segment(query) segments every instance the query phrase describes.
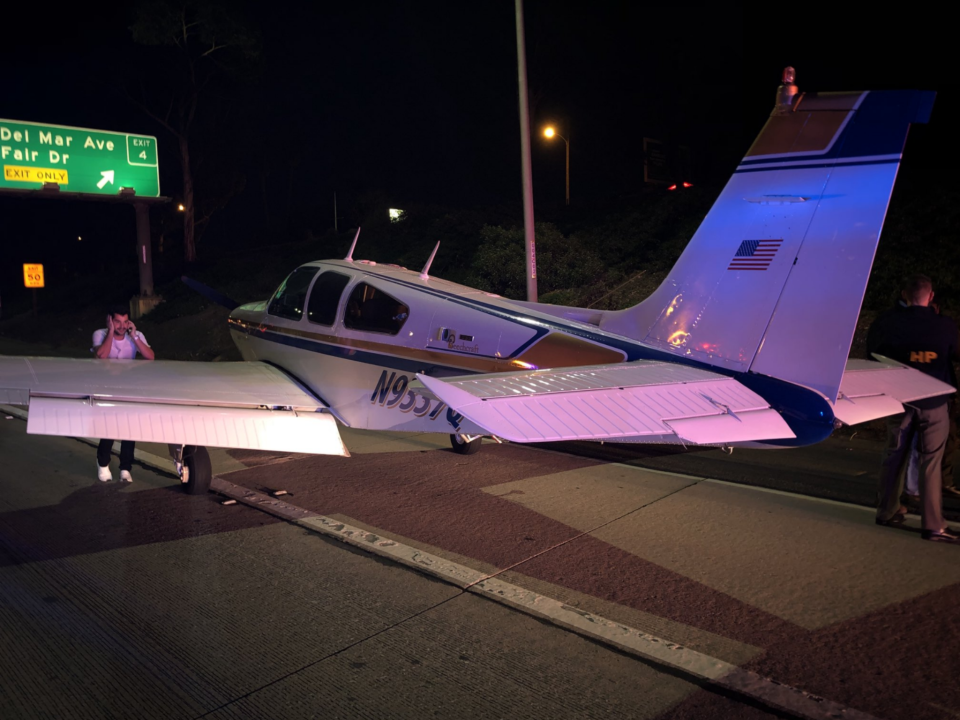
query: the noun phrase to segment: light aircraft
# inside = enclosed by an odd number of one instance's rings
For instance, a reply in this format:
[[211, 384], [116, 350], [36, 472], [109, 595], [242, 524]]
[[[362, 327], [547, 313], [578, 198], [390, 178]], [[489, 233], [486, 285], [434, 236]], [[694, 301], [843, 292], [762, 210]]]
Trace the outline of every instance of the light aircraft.
[[175, 446], [186, 491], [206, 493], [212, 476], [206, 446], [347, 455], [337, 424], [356, 428], [449, 434], [456, 452], [475, 453], [484, 436], [521, 443], [570, 440], [722, 446], [789, 447], [820, 442], [840, 423], [852, 424], [904, 411], [902, 403], [954, 391], [950, 386], [891, 361], [848, 360], [850, 345], [910, 123], [927, 122], [935, 94], [923, 91], [799, 93], [788, 68], [769, 119], [664, 282], [647, 300], [624, 310], [604, 311], [511, 300], [429, 276], [433, 253], [421, 272], [354, 258], [356, 236], [345, 259], [311, 262], [293, 270], [269, 300], [232, 307], [229, 328], [245, 362], [215, 363], [0, 357], [0, 402], [29, 406], [28, 433], [164, 442]]

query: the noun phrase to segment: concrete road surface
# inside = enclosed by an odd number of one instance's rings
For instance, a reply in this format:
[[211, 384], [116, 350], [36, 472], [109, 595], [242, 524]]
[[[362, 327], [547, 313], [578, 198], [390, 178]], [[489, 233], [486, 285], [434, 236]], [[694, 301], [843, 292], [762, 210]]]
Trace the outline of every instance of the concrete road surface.
[[[133, 487], [96, 482], [92, 448], [71, 440], [24, 436], [22, 421], [0, 421], [4, 499], [0, 535], [7, 555], [1, 611], [19, 607], [1, 631], [3, 674], [17, 676], [16, 693], [0, 695], [17, 713], [56, 714], [54, 698], [68, 697], [74, 717], [109, 717], [138, 698], [161, 717], [454, 717], [760, 717], [778, 715], [763, 693], [779, 683], [819, 696], [851, 717], [954, 719], [960, 715], [960, 548], [921, 541], [914, 527], [901, 531], [876, 526], [869, 508], [532, 448], [488, 443], [478, 455], [463, 457], [446, 450], [446, 438], [345, 431], [352, 458], [289, 456], [241, 451], [215, 451], [214, 464], [223, 484], [263, 498], [280, 489], [297, 526], [240, 505], [223, 507], [215, 495], [193, 499], [177, 492], [175, 478], [137, 466]], [[665, 643], [679, 643], [699, 658], [758, 678], [756, 692], [741, 684], [736, 691], [617, 649], [598, 633], [596, 642], [558, 628], [535, 605], [552, 601], [563, 611]], [[483, 581], [441, 583], [303, 529], [348, 526]], [[538, 599], [520, 612], [486, 601], [476, 588], [495, 582]], [[37, 686], [44, 672], [58, 685], [54, 694]]]
[[[21, 420], [0, 420], [0, 679], [0, 717], [7, 718], [555, 718], [661, 718], [701, 692], [694, 682], [526, 615], [241, 505], [224, 507], [215, 495], [192, 498], [181, 493], [174, 477], [137, 465], [132, 486], [96, 481], [94, 449], [72, 439], [26, 436]], [[708, 692], [708, 706], [729, 716], [772, 717], [771, 713]], [[287, 463], [260, 467], [283, 470]]]

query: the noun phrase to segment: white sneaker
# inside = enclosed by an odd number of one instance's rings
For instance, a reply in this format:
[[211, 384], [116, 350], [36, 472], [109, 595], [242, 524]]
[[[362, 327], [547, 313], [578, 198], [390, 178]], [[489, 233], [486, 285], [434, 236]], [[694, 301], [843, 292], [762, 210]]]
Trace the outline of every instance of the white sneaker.
[[132, 483], [132, 477], [130, 471], [126, 470], [121, 470], [120, 475], [120, 481], [127, 483]]
[[112, 475], [109, 466], [99, 466], [98, 462], [98, 479], [102, 482], [108, 482], [112, 480]]

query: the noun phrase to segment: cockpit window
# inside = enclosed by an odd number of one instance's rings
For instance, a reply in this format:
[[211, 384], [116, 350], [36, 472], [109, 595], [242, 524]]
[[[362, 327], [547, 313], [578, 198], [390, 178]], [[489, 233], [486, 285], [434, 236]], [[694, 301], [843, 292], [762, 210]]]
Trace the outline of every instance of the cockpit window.
[[312, 280], [318, 271], [317, 267], [300, 267], [292, 272], [280, 286], [275, 294], [268, 307], [269, 314], [293, 320], [301, 320], [305, 306], [307, 291]]
[[315, 283], [311, 292], [308, 307], [308, 319], [313, 323], [330, 326], [335, 322], [337, 310], [342, 293], [351, 277], [339, 273], [327, 271], [321, 274]]
[[391, 334], [398, 334], [409, 314], [409, 307], [373, 286], [360, 282], [350, 294], [344, 318], [345, 328]]

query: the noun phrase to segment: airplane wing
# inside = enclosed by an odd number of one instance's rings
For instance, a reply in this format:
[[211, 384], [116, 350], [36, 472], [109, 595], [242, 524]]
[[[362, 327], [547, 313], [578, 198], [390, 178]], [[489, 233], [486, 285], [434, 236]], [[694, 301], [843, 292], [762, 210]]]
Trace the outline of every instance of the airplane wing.
[[841, 381], [839, 394], [834, 407], [835, 417], [845, 424], [850, 425], [904, 412], [903, 404], [932, 397], [957, 392], [953, 387], [919, 371], [882, 356], [875, 355], [878, 361], [848, 359]]
[[627, 363], [563, 369], [476, 375], [440, 379], [418, 374], [419, 380], [453, 409], [492, 434], [518, 443], [569, 440], [629, 439], [634, 442], [662, 442], [670, 438], [691, 444], [708, 445], [796, 437], [783, 419], [764, 399], [732, 378], [696, 368], [654, 361], [636, 361]]
[[29, 406], [28, 433], [208, 446], [322, 454], [348, 455], [330, 409], [292, 378], [271, 365], [257, 362], [216, 363], [198, 362], [0, 357], [0, 403]]

